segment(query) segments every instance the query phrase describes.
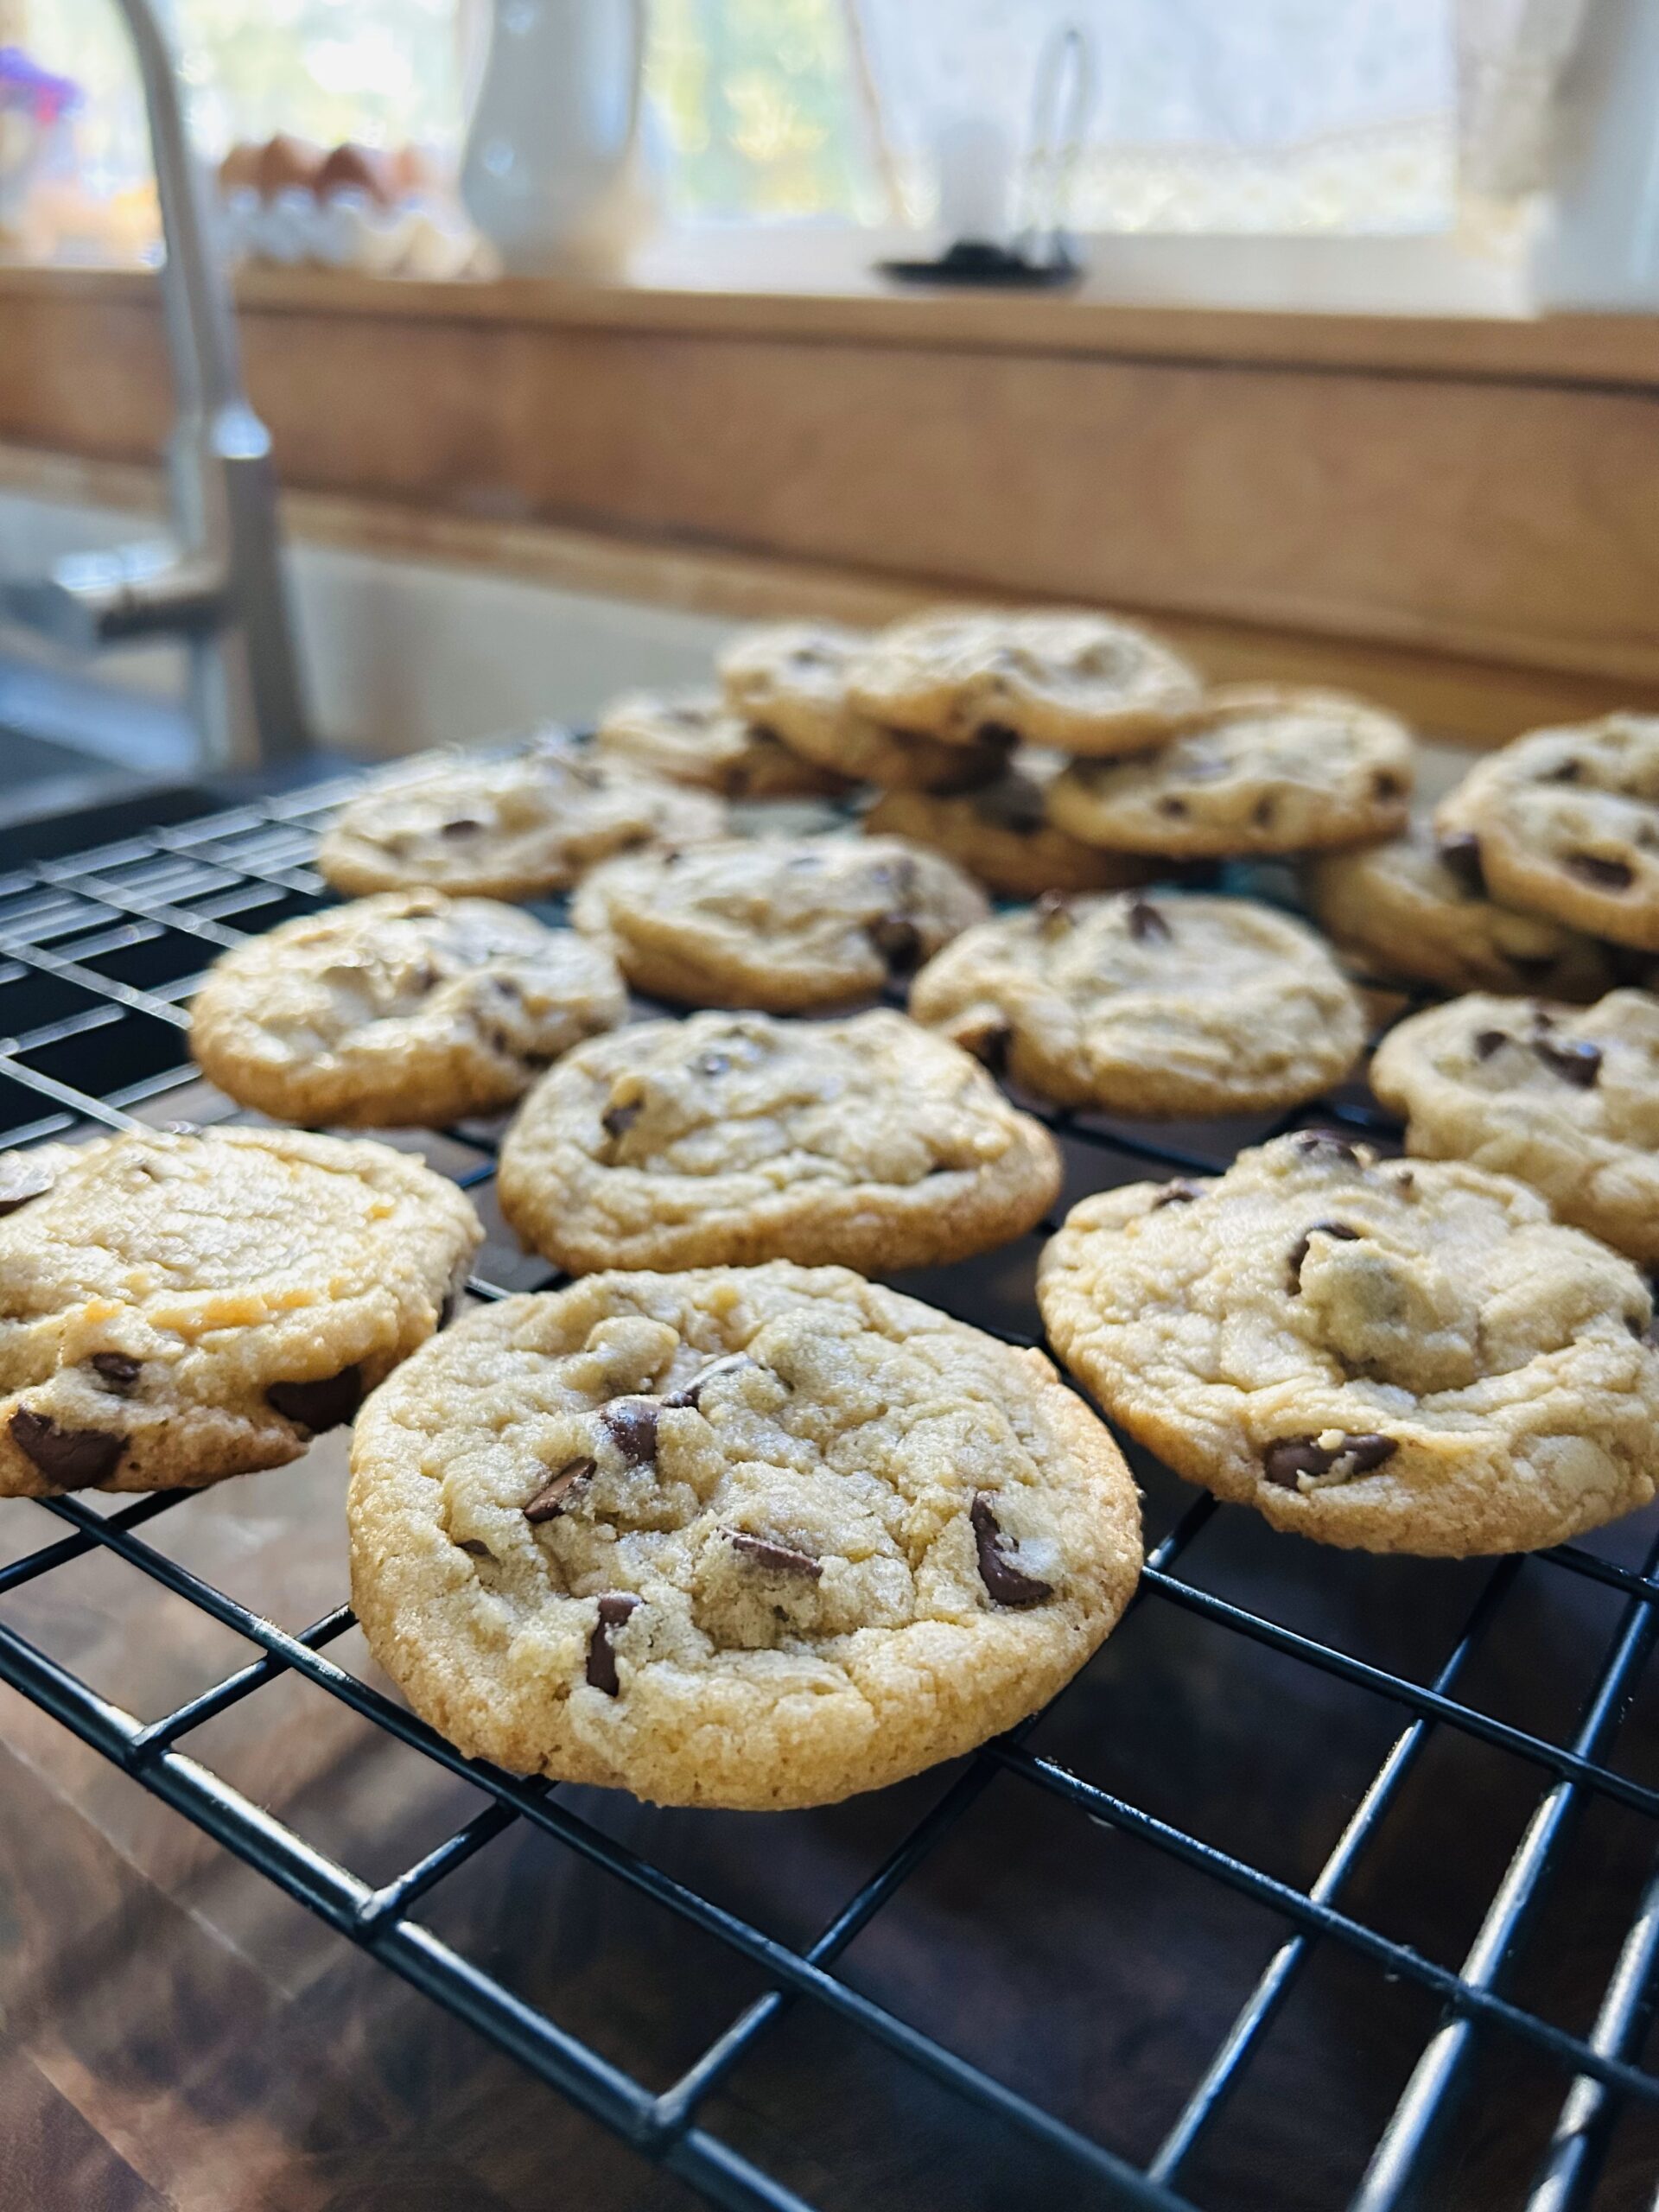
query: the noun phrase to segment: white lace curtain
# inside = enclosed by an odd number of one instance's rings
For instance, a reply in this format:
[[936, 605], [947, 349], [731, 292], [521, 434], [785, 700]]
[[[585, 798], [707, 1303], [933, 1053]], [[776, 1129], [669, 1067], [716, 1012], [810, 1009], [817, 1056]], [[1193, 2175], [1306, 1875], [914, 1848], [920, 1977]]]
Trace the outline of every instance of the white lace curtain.
[[941, 134], [967, 115], [1018, 148], [1026, 146], [1038, 55], [1060, 27], [1078, 26], [1092, 54], [1096, 101], [1075, 177], [1071, 219], [1080, 229], [1287, 232], [1437, 231], [1450, 227], [1468, 200], [1510, 200], [1541, 182], [1547, 163], [1552, 97], [1591, 0], [844, 0], [855, 65], [868, 93], [880, 165], [901, 213], [915, 220], [934, 212]]

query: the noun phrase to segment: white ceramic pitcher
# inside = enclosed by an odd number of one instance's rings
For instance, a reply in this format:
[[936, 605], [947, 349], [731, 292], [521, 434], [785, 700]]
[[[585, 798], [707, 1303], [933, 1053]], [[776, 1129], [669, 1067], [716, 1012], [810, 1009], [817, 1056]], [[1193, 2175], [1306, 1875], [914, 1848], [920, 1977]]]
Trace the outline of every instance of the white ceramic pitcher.
[[645, 0], [493, 0], [493, 16], [461, 165], [461, 194], [474, 225], [496, 247], [505, 270], [514, 274], [605, 275], [613, 272], [648, 219], [649, 202], [637, 162], [645, 34]]

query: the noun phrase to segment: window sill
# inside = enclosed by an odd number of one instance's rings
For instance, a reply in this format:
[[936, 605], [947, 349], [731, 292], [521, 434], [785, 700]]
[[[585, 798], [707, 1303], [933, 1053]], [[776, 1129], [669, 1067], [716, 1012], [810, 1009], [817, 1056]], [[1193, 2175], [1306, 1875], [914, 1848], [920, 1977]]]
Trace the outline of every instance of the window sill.
[[[640, 254], [626, 279], [613, 283], [530, 279], [444, 283], [382, 278], [308, 268], [247, 267], [238, 278], [238, 304], [251, 316], [385, 317], [388, 321], [646, 332], [691, 335], [1217, 362], [1510, 378], [1659, 385], [1659, 315], [1524, 313], [1515, 274], [1497, 264], [1455, 257], [1437, 240], [1122, 238], [1102, 243], [1089, 281], [1075, 293], [1035, 295], [906, 288], [878, 277], [867, 264], [880, 246], [863, 232], [715, 233], [673, 235]], [[156, 278], [149, 270], [0, 265], [0, 302], [141, 303], [154, 299]], [[1357, 306], [1359, 293], [1400, 305]]]

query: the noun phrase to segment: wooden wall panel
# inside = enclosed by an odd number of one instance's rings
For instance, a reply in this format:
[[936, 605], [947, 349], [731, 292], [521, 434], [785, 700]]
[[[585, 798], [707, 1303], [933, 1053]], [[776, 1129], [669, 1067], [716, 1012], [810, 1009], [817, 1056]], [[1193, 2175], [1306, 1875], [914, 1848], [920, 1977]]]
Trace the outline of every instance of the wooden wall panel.
[[[649, 321], [480, 313], [471, 296], [418, 287], [405, 309], [387, 285], [374, 306], [251, 297], [242, 316], [251, 385], [289, 486], [505, 522], [537, 522], [912, 582], [929, 588], [1078, 597], [1208, 624], [1471, 659], [1654, 692], [1659, 672], [1659, 383], [1553, 375], [1138, 357], [1052, 346], [921, 340], [909, 322], [839, 340], [809, 327], [721, 333], [717, 315]], [[155, 301], [130, 280], [0, 288], [0, 438], [117, 460], [153, 454], [166, 423], [164, 363]]]

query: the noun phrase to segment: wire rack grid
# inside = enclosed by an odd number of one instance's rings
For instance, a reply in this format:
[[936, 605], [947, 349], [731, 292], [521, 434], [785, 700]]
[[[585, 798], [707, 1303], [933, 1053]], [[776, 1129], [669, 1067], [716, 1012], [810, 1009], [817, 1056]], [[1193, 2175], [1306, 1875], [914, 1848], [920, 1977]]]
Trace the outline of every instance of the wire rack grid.
[[[1183, 1806], [1179, 1777], [1160, 1805], [1095, 1771], [1040, 1714], [943, 1776], [810, 1940], [788, 1939], [653, 1856], [620, 1840], [584, 1808], [594, 1797], [467, 1762], [371, 1678], [328, 1656], [353, 1622], [343, 1604], [293, 1632], [174, 1559], [145, 1529], [189, 1501], [179, 1493], [123, 1504], [67, 1494], [45, 1504], [63, 1531], [0, 1567], [0, 1602], [97, 1554], [234, 1633], [251, 1656], [157, 1718], [141, 1721], [0, 1615], [0, 1676], [133, 1780], [707, 2201], [739, 2209], [846, 2202], [822, 2163], [811, 2190], [710, 2118], [791, 2018], [815, 2012], [1034, 2157], [1071, 2202], [1172, 2208], [1209, 2203], [1346, 2203], [1362, 2212], [1453, 2201], [1438, 2193], [1495, 2065], [1527, 2081], [1535, 2139], [1503, 2200], [1547, 2212], [1592, 2204], [1615, 2130], [1659, 2108], [1659, 2079], [1643, 2057], [1659, 1994], [1659, 1881], [1650, 1855], [1659, 1784], [1632, 1764], [1611, 1761], [1659, 1626], [1659, 1541], [1647, 1516], [1614, 1542], [1479, 1564], [1458, 1585], [1460, 1617], [1430, 1662], [1411, 1668], [1370, 1653], [1367, 1637], [1311, 1628], [1278, 1573], [1211, 1577], [1195, 1570], [1219, 1527], [1248, 1519], [1184, 1491], [1132, 1452], [1150, 1493], [1171, 1500], [1134, 1608], [1085, 1680], [1111, 1657], [1110, 1700], [1154, 1707], [1160, 1683], [1137, 1660], [1160, 1611], [1166, 1632], [1223, 1638], [1224, 1669], [1260, 1662], [1361, 1697], [1385, 1733], [1297, 1878], [1218, 1836], [1211, 1798]], [[1086, 2099], [1046, 2096], [955, 2046], [963, 2038], [907, 2016], [902, 1984], [874, 1989], [841, 1962], [998, 1793], [1021, 1792], [1019, 1821], [1064, 1821], [1137, 1847], [1249, 1908], [1254, 1960], [1222, 2029], [1147, 2133], [1090, 2128]], [[310, 864], [319, 826], [361, 779], [352, 776], [0, 875], [0, 1143], [16, 1146], [156, 1122], [196, 1076], [184, 1048], [185, 1006], [202, 969], [222, 949], [329, 897]], [[531, 1831], [748, 1968], [756, 1991], [668, 2082], [653, 2086], [525, 1994], [430, 1924], [442, 1887], [509, 1830]], [[356, 1873], [184, 1748], [190, 1737], [286, 1678], [303, 1682], [482, 1794], [482, 1808], [386, 1880]], [[1215, 2141], [1320, 1960], [1338, 1958], [1363, 1992], [1404, 1991], [1418, 2007], [1381, 2115], [1337, 2183], [1230, 2188]], [[1367, 1906], [1369, 1867], [1410, 1827], [1438, 1752], [1449, 1743], [1500, 1761], [1525, 1800], [1459, 1945], [1440, 1954]], [[1588, 1992], [1554, 2004], [1532, 1994], [1529, 1956], [1575, 1943], [1562, 1872], [1586, 1815], [1612, 1811], [1640, 1840], [1641, 1865]], [[1500, 1624], [1567, 1582], [1595, 1595], [1594, 1637], [1580, 1640], [1576, 1709], [1539, 1718], [1467, 1693]], [[1218, 1139], [1047, 1113], [1079, 1190], [1171, 1171], [1214, 1172], [1231, 1147]], [[1016, 1343], [1037, 1343], [1027, 1277], [1014, 1295], [951, 1299], [972, 1271], [950, 1271], [920, 1287], [938, 1303]], [[474, 1124], [446, 1134], [462, 1185], [486, 1196], [496, 1133]], [[1388, 1127], [1357, 1090], [1276, 1123], [1334, 1121], [1389, 1138]], [[487, 1265], [478, 1299], [556, 1280], [544, 1267]], [[1117, 1991], [1126, 2034], [1157, 2027], [1167, 1994]], [[1099, 1869], [1077, 1862], [1083, 1910], [1109, 1929]], [[1315, 1548], [1271, 1539], [1306, 1578], [1325, 1571]]]

